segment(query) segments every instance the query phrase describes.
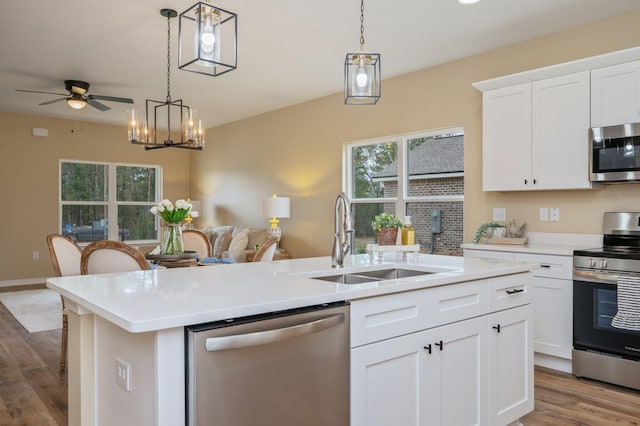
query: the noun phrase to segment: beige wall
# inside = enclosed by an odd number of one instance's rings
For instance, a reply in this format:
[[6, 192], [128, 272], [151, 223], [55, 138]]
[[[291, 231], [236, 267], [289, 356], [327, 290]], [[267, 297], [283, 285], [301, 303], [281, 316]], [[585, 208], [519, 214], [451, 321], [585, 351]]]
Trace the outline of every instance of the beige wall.
[[[266, 226], [268, 220], [260, 217], [260, 199], [273, 193], [291, 197], [291, 219], [282, 219], [283, 239], [281, 245], [297, 257], [329, 255], [332, 242], [334, 201], [341, 188], [342, 147], [343, 143], [387, 135], [458, 126], [465, 128], [465, 241], [470, 241], [477, 225], [490, 220], [493, 207], [506, 207], [508, 217], [528, 223], [528, 231], [601, 233], [602, 212], [609, 210], [637, 210], [640, 185], [609, 186], [597, 191], [563, 191], [482, 193], [481, 136], [481, 94], [471, 86], [473, 82], [640, 45], [640, 11], [417, 72], [383, 82], [382, 100], [375, 106], [344, 106], [341, 93], [211, 129], [207, 135], [207, 148], [201, 152], [163, 150], [147, 152], [126, 143], [124, 127], [93, 124], [6, 113], [0, 113], [2, 132], [0, 164], [2, 199], [14, 207], [1, 222], [0, 281], [46, 276], [52, 274], [44, 236], [57, 230], [58, 162], [60, 158], [157, 164], [165, 167], [165, 197], [176, 198], [187, 195], [204, 201], [203, 216], [195, 224], [241, 224]], [[538, 207], [560, 207], [562, 221], [555, 223], [538, 221]], [[49, 128], [49, 138], [31, 137], [31, 127]], [[31, 261], [32, 251], [40, 251], [40, 261]], [[334, 78], [340, 80], [342, 69], [338, 64]]]
[[[189, 152], [181, 150], [170, 150], [144, 151], [140, 146], [132, 146], [126, 141], [126, 127], [7, 113], [0, 113], [0, 127], [2, 131], [0, 146], [0, 177], [1, 199], [4, 206], [0, 227], [0, 284], [13, 281], [52, 276], [53, 272], [45, 238], [47, 234], [59, 232], [58, 181], [60, 159], [68, 159], [162, 165], [164, 172], [164, 194], [173, 199], [189, 196]], [[31, 133], [33, 127], [48, 128], [49, 137], [34, 137]], [[40, 259], [36, 261], [32, 260], [33, 251], [39, 251]], [[61, 109], [67, 106], [58, 105]]]
[[[334, 200], [342, 186], [341, 161], [343, 143], [387, 135], [458, 126], [465, 128], [465, 241], [470, 241], [478, 225], [491, 220], [493, 207], [506, 207], [507, 217], [528, 223], [528, 231], [552, 232], [601, 233], [602, 212], [609, 210], [634, 210], [640, 208], [635, 199], [640, 193], [640, 185], [609, 186], [597, 191], [562, 191], [482, 193], [481, 134], [481, 94], [471, 86], [473, 82], [640, 45], [640, 13], [633, 13], [417, 72], [383, 82], [382, 98], [376, 106], [344, 106], [341, 93], [216, 128], [209, 132], [207, 149], [192, 158], [191, 180], [194, 195], [205, 200], [205, 215], [199, 223], [229, 224], [233, 223], [266, 224], [266, 219], [260, 218], [259, 199], [274, 192], [292, 199], [291, 218], [280, 221], [283, 232], [282, 246], [298, 257], [330, 254], [332, 241]], [[539, 222], [538, 207], [560, 207], [561, 222]], [[341, 68], [337, 65], [335, 78], [340, 79]]]

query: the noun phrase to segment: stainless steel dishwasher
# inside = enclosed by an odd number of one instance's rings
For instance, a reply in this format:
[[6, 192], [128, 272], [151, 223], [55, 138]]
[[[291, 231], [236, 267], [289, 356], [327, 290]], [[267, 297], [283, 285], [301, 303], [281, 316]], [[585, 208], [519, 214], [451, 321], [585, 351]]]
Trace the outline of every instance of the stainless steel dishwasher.
[[228, 426], [336, 426], [349, 425], [349, 306], [345, 301], [303, 308], [185, 327], [187, 365], [186, 374], [187, 425]]

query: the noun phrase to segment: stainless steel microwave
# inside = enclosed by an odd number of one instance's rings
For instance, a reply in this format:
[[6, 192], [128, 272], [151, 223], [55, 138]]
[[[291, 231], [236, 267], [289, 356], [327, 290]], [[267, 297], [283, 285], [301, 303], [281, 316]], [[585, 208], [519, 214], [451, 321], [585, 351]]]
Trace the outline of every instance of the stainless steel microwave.
[[591, 128], [589, 133], [590, 139], [590, 180], [594, 182], [611, 183], [619, 183], [640, 181], [640, 123], [627, 124], [603, 127]]

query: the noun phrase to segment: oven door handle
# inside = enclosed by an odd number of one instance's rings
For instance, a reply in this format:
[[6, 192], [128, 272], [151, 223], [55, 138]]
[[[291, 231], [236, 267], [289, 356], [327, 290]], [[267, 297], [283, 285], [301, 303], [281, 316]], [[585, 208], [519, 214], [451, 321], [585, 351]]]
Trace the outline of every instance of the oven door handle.
[[286, 340], [291, 338], [313, 333], [337, 326], [345, 321], [345, 314], [338, 314], [308, 322], [288, 327], [250, 333], [226, 336], [207, 338], [205, 342], [205, 348], [207, 352], [261, 345]]
[[617, 272], [606, 272], [598, 270], [593, 270], [574, 268], [573, 273], [573, 280], [592, 282], [613, 285], [617, 285], [617, 281], [619, 277], [627, 276], [631, 274], [625, 273]]

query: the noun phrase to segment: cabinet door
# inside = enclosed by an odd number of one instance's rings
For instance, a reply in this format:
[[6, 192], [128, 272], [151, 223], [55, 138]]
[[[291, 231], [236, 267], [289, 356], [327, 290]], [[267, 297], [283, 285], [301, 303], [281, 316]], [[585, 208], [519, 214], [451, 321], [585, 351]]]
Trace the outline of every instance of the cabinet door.
[[588, 132], [590, 121], [589, 72], [587, 71], [563, 76], [532, 82], [532, 182], [531, 189], [543, 190], [554, 189], [583, 189], [592, 187], [589, 178], [589, 155]]
[[640, 61], [626, 63], [597, 69], [591, 71], [591, 127], [597, 127], [638, 122], [640, 121]]
[[426, 347], [431, 347], [431, 353], [427, 355], [426, 390], [426, 407], [425, 414], [428, 425], [473, 425], [488, 424], [489, 414], [488, 410], [489, 398], [488, 385], [487, 316], [459, 322], [429, 330]]
[[483, 92], [483, 191], [518, 190], [527, 189], [531, 184], [531, 83], [517, 85]]
[[425, 369], [426, 355], [424, 345], [428, 340], [425, 332], [419, 332], [351, 349], [351, 426], [425, 425], [423, 410], [425, 399], [423, 383], [427, 382]]
[[567, 280], [537, 277], [533, 277], [532, 282], [534, 321], [534, 348], [536, 352], [568, 359], [572, 358], [572, 327], [573, 297], [572, 280]]
[[489, 370], [491, 418], [489, 425], [505, 425], [514, 421], [534, 409], [533, 350], [532, 319], [533, 315], [531, 305], [527, 305], [489, 315], [489, 325], [490, 329], [488, 341], [489, 349]]

